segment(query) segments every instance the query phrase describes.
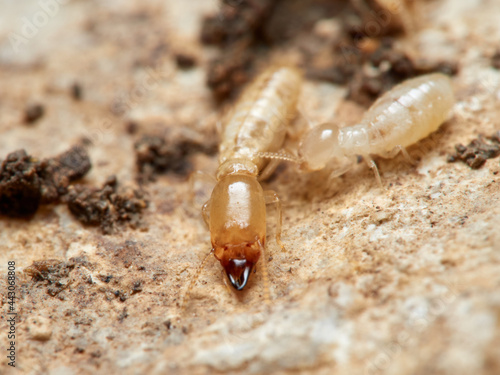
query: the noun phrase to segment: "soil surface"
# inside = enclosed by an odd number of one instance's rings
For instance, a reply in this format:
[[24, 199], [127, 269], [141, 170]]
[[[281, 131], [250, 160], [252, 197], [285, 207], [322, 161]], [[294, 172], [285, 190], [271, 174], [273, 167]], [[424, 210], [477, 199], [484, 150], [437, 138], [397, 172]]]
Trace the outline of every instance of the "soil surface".
[[[49, 1], [4, 1], [0, 6], [0, 322], [1, 374], [333, 374], [499, 374], [500, 368], [500, 176], [498, 131], [500, 127], [499, 8], [497, 0], [371, 1], [284, 0], [184, 1], [169, 0]], [[213, 176], [217, 166], [218, 124], [248, 82], [266, 65], [284, 62], [298, 66], [306, 76], [298, 109], [313, 125], [329, 120], [348, 125], [356, 123], [374, 100], [399, 81], [437, 70], [451, 75], [457, 100], [449, 119], [438, 131], [407, 150], [417, 164], [411, 166], [402, 155], [389, 159], [375, 158], [385, 189], [380, 188], [370, 169], [362, 161], [341, 177], [330, 178], [327, 170], [303, 175], [294, 164], [281, 165], [263, 187], [277, 192], [283, 202], [283, 252], [273, 239], [274, 216], [270, 216], [267, 248], [271, 301], [266, 307], [260, 264], [243, 292], [237, 293], [226, 287], [219, 263], [210, 255], [187, 301], [182, 300], [200, 264], [211, 249], [210, 236], [196, 203], [211, 187], [192, 189], [188, 176], [197, 169]], [[16, 262], [16, 369], [7, 365], [8, 334], [7, 262]], [[292, 125], [287, 148], [296, 148], [303, 118]]]

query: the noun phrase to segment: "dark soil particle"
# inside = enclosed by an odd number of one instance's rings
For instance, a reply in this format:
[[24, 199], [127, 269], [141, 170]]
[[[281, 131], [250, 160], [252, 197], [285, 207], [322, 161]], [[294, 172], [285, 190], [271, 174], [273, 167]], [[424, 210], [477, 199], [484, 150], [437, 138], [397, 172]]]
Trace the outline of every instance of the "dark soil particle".
[[133, 294], [141, 292], [143, 290], [142, 283], [141, 281], [135, 281], [132, 288], [132, 292], [131, 293]]
[[366, 60], [367, 63], [378, 70], [378, 74], [367, 74], [366, 71], [359, 66], [349, 84], [349, 89], [347, 98], [356, 102], [362, 105], [369, 106], [374, 100], [397, 84], [402, 82], [407, 79], [420, 75], [435, 72], [441, 72], [447, 74], [456, 74], [457, 70], [456, 64], [449, 62], [441, 62], [426, 66], [422, 66], [409, 58], [406, 54], [393, 48], [394, 39], [390, 38], [385, 38], [374, 52], [362, 58], [360, 64]]
[[278, 0], [242, 0], [238, 1], [226, 1], [221, 3], [219, 14], [206, 17], [202, 22], [200, 39], [204, 44], [219, 45], [227, 45], [243, 38], [254, 38], [259, 32], [259, 30], [266, 22]]
[[485, 137], [479, 134], [478, 138], [473, 140], [466, 146], [459, 144], [455, 145], [456, 153], [448, 155], [448, 162], [452, 162], [461, 161], [466, 164], [472, 169], [477, 169], [484, 165], [487, 159], [495, 158], [500, 155], [500, 131], [498, 131], [489, 137]]
[[324, 18], [329, 18], [339, 14], [348, 5], [347, 1], [334, 2], [322, 0], [312, 0], [308, 1], [296, 0], [237, 0], [221, 2], [218, 14], [206, 17], [203, 22], [200, 38], [204, 44], [216, 45], [220, 47], [220, 54], [209, 63], [207, 75], [207, 85], [212, 91], [216, 100], [220, 102], [229, 99], [236, 98], [244, 83], [248, 82], [256, 73], [256, 60], [266, 60], [271, 46], [288, 45], [291, 40], [303, 40], [305, 44], [310, 45], [311, 39], [303, 36], [310, 35], [311, 30], [317, 20]]
[[23, 150], [18, 150], [8, 155], [1, 165], [0, 174], [0, 213], [9, 216], [28, 216], [34, 214], [40, 204], [41, 198], [41, 180], [37, 172], [37, 163]]
[[9, 154], [0, 166], [0, 214], [15, 217], [26, 217], [34, 214], [38, 208], [40, 204], [55, 202], [66, 193], [69, 183], [84, 176], [91, 168], [90, 160], [86, 151], [80, 146], [75, 146], [66, 152], [54, 158], [47, 159], [40, 162], [27, 154], [25, 150], [19, 150]]
[[500, 50], [497, 50], [495, 54], [492, 56], [491, 61], [491, 66], [496, 69], [500, 70]]
[[40, 163], [42, 182], [42, 203], [48, 203], [56, 201], [63, 195], [67, 193], [70, 182], [82, 178], [91, 169], [91, 165], [89, 157], [85, 149], [80, 146], [74, 146], [69, 150], [52, 159], [46, 159]]
[[72, 84], [70, 90], [72, 98], [77, 101], [82, 100], [83, 96], [83, 90], [81, 84], [80, 84], [77, 82], [76, 82]]
[[144, 198], [142, 193], [137, 190], [129, 190], [120, 195], [117, 191], [117, 183], [116, 179], [113, 175], [105, 183], [101, 189], [79, 185], [71, 186], [65, 199], [72, 214], [80, 221], [85, 224], [94, 225], [99, 225], [104, 234], [108, 234], [113, 232], [117, 229], [117, 224], [128, 222], [134, 227], [140, 225], [141, 213], [147, 207], [148, 203]]
[[211, 61], [208, 68], [209, 72], [207, 78], [207, 86], [211, 89], [216, 100], [220, 102], [227, 98], [236, 96], [243, 84], [250, 80], [253, 73], [253, 61], [255, 57], [253, 52], [249, 49], [236, 47], [238, 48], [228, 49], [218, 57]]
[[[125, 306], [122, 311], [118, 317], [118, 321], [120, 322], [124, 322], [122, 321], [128, 317], [128, 315], [127, 309]], [[123, 299], [122, 303], [124, 301]]]
[[35, 122], [43, 116], [45, 112], [45, 109], [43, 105], [37, 103], [35, 104], [28, 104], [25, 109], [24, 114], [24, 122], [30, 124], [34, 123]]
[[[282, 46], [286, 48], [294, 47], [300, 54], [300, 64], [308, 78], [349, 85], [347, 98], [368, 107], [375, 99], [395, 85], [409, 78], [433, 72], [456, 74], [457, 64], [453, 62], [433, 62], [425, 66], [420, 61], [414, 61], [403, 52], [393, 48], [393, 37], [401, 34], [406, 27], [387, 16], [388, 10], [382, 8], [374, 1], [359, 2], [311, 0], [307, 1], [291, 0], [237, 0], [221, 2], [218, 15], [207, 16], [203, 22], [200, 38], [203, 43], [220, 46], [220, 54], [208, 64], [207, 83], [217, 101], [236, 98], [240, 90], [256, 73], [257, 60], [266, 61], [270, 47]], [[330, 39], [321, 37], [312, 31], [318, 20], [337, 19], [340, 27], [338, 35]], [[375, 36], [367, 25], [379, 25]]]
[[154, 175], [158, 173], [166, 173], [170, 172], [184, 176], [189, 174], [193, 169], [189, 159], [190, 155], [200, 152], [213, 155], [217, 152], [217, 147], [215, 143], [203, 144], [192, 140], [184, 139], [180, 139], [174, 142], [169, 142], [163, 137], [152, 135], [144, 135], [140, 140], [136, 142], [134, 147], [136, 152], [136, 162], [139, 173], [139, 180], [143, 182], [154, 180]]
[[197, 62], [194, 56], [190, 55], [186, 53], [177, 53], [175, 56], [175, 60], [178, 67], [185, 70], [193, 68], [196, 64]]
[[128, 121], [125, 125], [125, 129], [128, 134], [132, 135], [136, 134], [139, 128], [139, 124], [137, 122], [133, 121]]
[[216, 100], [221, 101], [229, 97], [234, 97], [238, 92], [241, 85], [249, 80], [252, 74], [253, 62], [262, 45], [262, 29], [272, 12], [278, 0], [237, 0], [221, 2], [219, 14], [208, 16], [203, 20], [200, 38], [203, 44], [216, 45], [221, 48], [221, 54], [209, 64], [207, 76], [207, 84], [212, 90]]
[[73, 269], [83, 266], [90, 269], [92, 266], [86, 259], [85, 257], [76, 257], [68, 260], [67, 262], [56, 259], [49, 259], [36, 261], [24, 270], [24, 273], [31, 277], [34, 282], [45, 282], [47, 286], [47, 293], [52, 296], [56, 296], [60, 292], [68, 287], [71, 283], [70, 274]]

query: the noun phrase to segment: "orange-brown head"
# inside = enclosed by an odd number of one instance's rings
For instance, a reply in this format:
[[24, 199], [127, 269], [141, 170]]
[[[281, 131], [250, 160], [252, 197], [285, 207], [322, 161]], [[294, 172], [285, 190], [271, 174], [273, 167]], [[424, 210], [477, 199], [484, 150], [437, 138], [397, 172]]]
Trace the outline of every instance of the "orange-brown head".
[[253, 268], [259, 259], [262, 246], [259, 240], [254, 241], [256, 242], [247, 243], [243, 243], [236, 245], [228, 245], [214, 249], [214, 255], [220, 262], [225, 271], [232, 286], [237, 290], [241, 290], [246, 286]]

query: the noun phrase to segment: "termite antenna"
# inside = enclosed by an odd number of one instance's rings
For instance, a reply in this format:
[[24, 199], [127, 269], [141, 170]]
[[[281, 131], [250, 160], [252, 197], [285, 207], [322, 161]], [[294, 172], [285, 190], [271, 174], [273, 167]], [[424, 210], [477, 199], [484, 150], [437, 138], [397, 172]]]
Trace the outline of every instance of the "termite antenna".
[[183, 316], [188, 302], [190, 298], [192, 290], [206, 264], [206, 263], [209, 258], [214, 252], [213, 248], [204, 258], [193, 276], [193, 277], [181, 301], [180, 305], [181, 311], [181, 313]]
[[287, 161], [295, 163], [300, 163], [300, 162], [299, 158], [293, 155], [287, 153], [283, 151], [280, 151], [276, 152], [261, 152], [257, 153], [257, 156], [261, 158], [278, 160]]
[[261, 257], [262, 271], [263, 287], [264, 289], [263, 296], [265, 304], [269, 307], [270, 305], [271, 300], [270, 289], [268, 266], [268, 260], [266, 252], [264, 246], [262, 246], [259, 242], [261, 253]]

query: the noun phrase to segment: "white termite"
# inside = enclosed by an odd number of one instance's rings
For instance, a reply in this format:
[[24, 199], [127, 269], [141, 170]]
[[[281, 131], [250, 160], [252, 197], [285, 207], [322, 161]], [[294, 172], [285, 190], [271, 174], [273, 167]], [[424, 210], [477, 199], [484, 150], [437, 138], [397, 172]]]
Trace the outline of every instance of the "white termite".
[[304, 137], [299, 147], [299, 157], [295, 158], [282, 154], [275, 154], [267, 153], [266, 157], [287, 160], [299, 163], [303, 171], [314, 171], [322, 169], [329, 165], [333, 167], [332, 176], [338, 176], [346, 172], [354, 164], [357, 155], [361, 155], [373, 170], [380, 185], [381, 181], [375, 162], [371, 159], [370, 155], [374, 154], [387, 158], [391, 158], [402, 152], [407, 159], [411, 160], [405, 148], [419, 141], [438, 129], [447, 118], [455, 100], [450, 78], [440, 73], [434, 73], [408, 80], [398, 85], [380, 97], [367, 111], [361, 121], [357, 124], [340, 128], [332, 123], [325, 123], [311, 129]]

